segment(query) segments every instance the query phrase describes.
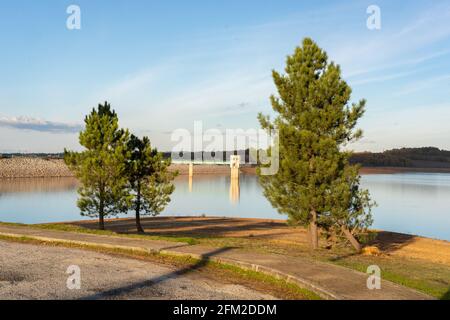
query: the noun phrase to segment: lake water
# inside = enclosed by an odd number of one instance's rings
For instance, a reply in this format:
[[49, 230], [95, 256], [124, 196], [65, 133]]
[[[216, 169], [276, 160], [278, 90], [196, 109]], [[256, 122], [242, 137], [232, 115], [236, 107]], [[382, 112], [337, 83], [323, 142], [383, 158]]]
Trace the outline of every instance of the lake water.
[[[434, 238], [450, 240], [450, 174], [434, 173], [404, 173], [400, 174], [363, 175], [363, 186], [369, 189], [378, 206], [374, 211], [374, 228], [405, 233], [416, 234]], [[176, 190], [172, 196], [172, 201], [162, 215], [201, 215], [284, 219], [286, 217], [277, 213], [264, 197], [256, 177], [252, 175], [241, 175], [239, 186], [230, 183], [230, 176], [195, 176], [190, 184], [188, 176], [180, 176], [175, 180]], [[35, 223], [78, 220], [87, 218], [80, 216], [76, 203], [77, 195], [76, 191], [77, 185], [76, 180], [69, 178], [44, 178], [42, 179], [16, 179], [0, 180], [0, 221], [10, 222]]]

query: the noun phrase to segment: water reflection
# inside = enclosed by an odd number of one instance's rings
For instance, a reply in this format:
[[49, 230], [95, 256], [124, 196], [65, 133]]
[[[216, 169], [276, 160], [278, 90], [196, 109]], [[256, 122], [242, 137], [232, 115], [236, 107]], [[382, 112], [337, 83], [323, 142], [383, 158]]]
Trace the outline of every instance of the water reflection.
[[[379, 205], [374, 211], [374, 228], [422, 235], [450, 240], [450, 174], [430, 174], [414, 173], [412, 174], [387, 174], [362, 176], [363, 186], [369, 189], [373, 197]], [[203, 215], [237, 217], [253, 217], [283, 219], [287, 217], [278, 214], [264, 197], [256, 176], [241, 174], [238, 180], [232, 180], [229, 174], [222, 175], [208, 175], [180, 176], [175, 179], [176, 190], [172, 196], [172, 201], [162, 215]], [[0, 221], [31, 223], [78, 220], [82, 219], [76, 206], [77, 194], [77, 181], [72, 178], [44, 178], [40, 179], [0, 179]]]
[[7, 193], [48, 192], [58, 192], [72, 190], [76, 188], [78, 184], [77, 180], [74, 178], [18, 178], [14, 179], [0, 179], [0, 194]]
[[49, 222], [69, 220], [79, 220], [84, 218], [80, 216], [78, 208], [76, 207], [77, 195], [77, 181], [72, 178], [21, 178], [19, 179], [0, 179], [0, 221], [26, 223], [32, 223]]
[[405, 233], [418, 234], [443, 239], [450, 240], [450, 174], [434, 174], [413, 173], [411, 174], [379, 175], [363, 176], [363, 186], [369, 189], [373, 197], [380, 206], [374, 210], [375, 223], [374, 226], [378, 228], [387, 230], [398, 231]]
[[229, 190], [230, 196], [230, 202], [233, 204], [237, 204], [239, 201], [240, 196], [239, 177], [231, 177], [230, 180], [230, 192]]

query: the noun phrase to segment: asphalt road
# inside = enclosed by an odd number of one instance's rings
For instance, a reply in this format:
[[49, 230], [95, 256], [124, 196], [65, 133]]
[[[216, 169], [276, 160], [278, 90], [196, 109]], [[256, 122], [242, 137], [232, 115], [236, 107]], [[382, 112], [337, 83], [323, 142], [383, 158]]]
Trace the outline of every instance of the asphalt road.
[[221, 283], [209, 278], [202, 276], [195, 272], [181, 275], [176, 274], [176, 268], [151, 262], [119, 257], [88, 251], [58, 247], [51, 247], [0, 241], [0, 299], [184, 299], [188, 300], [197, 299], [272, 299], [274, 298], [239, 285]]

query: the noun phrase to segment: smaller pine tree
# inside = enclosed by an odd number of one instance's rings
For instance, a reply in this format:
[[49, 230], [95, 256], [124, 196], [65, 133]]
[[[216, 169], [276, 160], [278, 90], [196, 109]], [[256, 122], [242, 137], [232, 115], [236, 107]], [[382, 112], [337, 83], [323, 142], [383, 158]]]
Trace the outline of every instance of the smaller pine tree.
[[163, 159], [163, 155], [156, 150], [158, 149], [152, 149], [149, 138], [144, 136], [141, 140], [132, 134], [127, 144], [130, 153], [127, 163], [127, 170], [128, 184], [132, 197], [128, 209], [134, 211], [136, 215], [136, 227], [138, 232], [144, 232], [140, 219], [141, 215], [157, 215], [164, 210], [165, 206], [170, 202], [170, 196], [174, 190], [174, 186], [172, 182], [176, 174], [168, 171], [171, 162], [170, 159]]
[[99, 104], [97, 109], [93, 109], [91, 113], [85, 118], [85, 129], [79, 134], [79, 142], [85, 149], [81, 152], [64, 151], [64, 159], [66, 163], [81, 183], [78, 190], [79, 196], [77, 203], [82, 215], [99, 218], [99, 228], [104, 230], [104, 218], [110, 215], [114, 215], [125, 211], [131, 198], [126, 189], [127, 183], [126, 169], [127, 149], [128, 131], [119, 129], [117, 115], [106, 101], [103, 105]]

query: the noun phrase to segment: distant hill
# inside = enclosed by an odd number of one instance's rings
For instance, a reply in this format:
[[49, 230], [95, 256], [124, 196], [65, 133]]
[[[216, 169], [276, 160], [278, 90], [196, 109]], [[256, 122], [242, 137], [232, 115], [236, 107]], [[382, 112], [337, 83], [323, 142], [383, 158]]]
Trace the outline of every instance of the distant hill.
[[367, 152], [354, 154], [351, 160], [352, 163], [358, 163], [365, 167], [400, 167], [423, 168], [450, 168], [450, 151], [443, 150], [433, 147], [424, 147], [422, 148], [406, 148], [389, 150], [381, 153], [375, 153]]

